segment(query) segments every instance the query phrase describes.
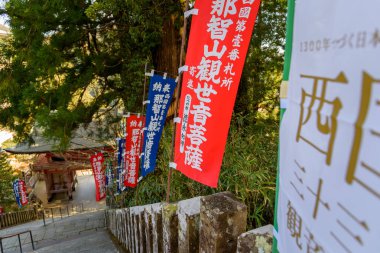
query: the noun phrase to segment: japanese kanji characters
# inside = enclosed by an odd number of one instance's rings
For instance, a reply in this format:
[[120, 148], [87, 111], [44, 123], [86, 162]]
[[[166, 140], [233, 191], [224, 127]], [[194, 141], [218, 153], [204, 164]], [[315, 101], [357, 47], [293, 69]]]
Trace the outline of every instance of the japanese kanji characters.
[[[127, 130], [126, 128], [127, 134], [125, 144], [125, 168], [126, 174], [124, 180], [124, 186], [129, 187], [136, 187], [139, 173], [140, 160], [141, 146], [141, 141], [143, 134], [142, 130], [144, 126], [145, 118], [144, 116], [136, 115], [130, 115], [126, 120]], [[155, 87], [162, 87], [162, 84], [158, 85]]]
[[[340, 73], [336, 78], [322, 77], [307, 75], [301, 75], [301, 78], [313, 80], [312, 93], [308, 93], [304, 90], [302, 90], [301, 109], [296, 140], [298, 141], [303, 140], [312, 146], [321, 153], [326, 155], [326, 163], [330, 165], [337, 128], [337, 117], [343, 105], [338, 97], [333, 100], [326, 99], [326, 94], [327, 86], [329, 83], [346, 84], [348, 82], [344, 73]], [[317, 124], [316, 129], [323, 135], [328, 135], [329, 137], [328, 144], [324, 147], [320, 147], [311, 140], [311, 137], [306, 137], [302, 135], [302, 129], [303, 125], [307, 124], [312, 116], [315, 107], [317, 108], [315, 117], [317, 118], [316, 122]], [[329, 106], [332, 107], [332, 112], [330, 116], [323, 116], [322, 111], [325, 106]], [[306, 105], [308, 99], [310, 102]], [[320, 89], [317, 88], [321, 85]]]
[[[164, 124], [165, 124], [166, 117], [174, 90], [176, 84], [174, 79], [163, 77], [155, 74], [151, 79], [151, 82], [149, 92], [149, 102], [145, 119], [144, 137], [141, 157], [142, 169], [142, 177], [153, 171], [155, 166], [158, 147], [158, 143], [160, 139]], [[198, 74], [206, 78], [210, 78], [209, 73], [213, 72], [209, 68], [209, 63], [205, 62], [204, 72]], [[137, 180], [137, 171], [135, 174], [136, 169], [134, 169], [136, 162], [134, 161], [130, 161], [131, 170], [134, 175], [128, 180]], [[134, 150], [130, 150], [130, 152], [137, 152]], [[139, 146], [135, 145], [135, 146], [138, 150]]]
[[101, 199], [105, 198], [106, 194], [106, 182], [105, 173], [103, 169], [104, 158], [102, 153], [97, 153], [94, 155], [92, 155], [90, 159], [94, 176], [96, 188], [96, 201], [100, 201]]
[[[223, 154], [229, 122], [248, 46], [256, 15], [260, 4], [260, 0], [206, 0], [195, 2], [194, 8], [198, 9], [198, 15], [192, 17], [192, 24], [186, 61], [189, 70], [184, 73], [180, 107], [179, 114], [182, 121], [176, 132], [176, 142], [175, 161], [179, 170], [188, 176], [200, 182], [208, 181], [208, 185], [215, 187]], [[210, 153], [216, 154], [210, 159]]]

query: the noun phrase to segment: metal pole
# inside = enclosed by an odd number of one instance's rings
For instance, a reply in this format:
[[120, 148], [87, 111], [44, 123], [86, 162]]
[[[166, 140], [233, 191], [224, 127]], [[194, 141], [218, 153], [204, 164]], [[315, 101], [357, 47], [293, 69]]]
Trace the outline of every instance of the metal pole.
[[[141, 114], [142, 116], [144, 113], [144, 105], [146, 89], [147, 77], [145, 74], [146, 72], [147, 74], [148, 58], [147, 61], [145, 64], [144, 81], [143, 90], [143, 101], [142, 105]], [[136, 203], [138, 206], [138, 186], [136, 186], [135, 191], [135, 195]], [[144, 146], [142, 142], [144, 141], [143, 138], [140, 138], [140, 147]], [[124, 196], [123, 205], [125, 204], [125, 194]], [[141, 165], [141, 160], [140, 163]], [[141, 149], [140, 150], [141, 152]]]
[[3, 249], [2, 238], [0, 238], [0, 245], [1, 253], [3, 253]]
[[[187, 33], [187, 20], [185, 16], [184, 18], [183, 31], [182, 38], [180, 56], [180, 68], [183, 64], [183, 60], [185, 52], [185, 45]], [[174, 110], [174, 118], [177, 117], [179, 102], [181, 91], [182, 73], [179, 74], [179, 75], [176, 93], [175, 99], [176, 98]], [[169, 203], [170, 201], [170, 192], [171, 180], [172, 170], [169, 166], [167, 185], [166, 202]], [[171, 161], [174, 161], [174, 149], [175, 141], [176, 123], [174, 123], [172, 135], [172, 148]], [[189, 0], [186, 0], [185, 7], [185, 11], [188, 11], [189, 7]]]
[[69, 210], [68, 206], [66, 206], [67, 213], [68, 217], [70, 217]]
[[32, 233], [33, 232], [29, 231], [30, 236], [32, 245], [32, 249], [35, 250], [34, 242], [33, 238]]
[[23, 252], [22, 249], [21, 243], [20, 234], [18, 234], [18, 238], [20, 250], [21, 253]]
[[82, 211], [83, 212], [84, 211], [84, 207], [83, 203], [81, 203]]
[[59, 207], [61, 219], [62, 219], [62, 212], [61, 207]]
[[54, 219], [53, 210], [51, 207], [51, 214], [53, 223], [54, 223]]
[[42, 215], [44, 226], [46, 226], [45, 216], [45, 212], [46, 211], [42, 210]]

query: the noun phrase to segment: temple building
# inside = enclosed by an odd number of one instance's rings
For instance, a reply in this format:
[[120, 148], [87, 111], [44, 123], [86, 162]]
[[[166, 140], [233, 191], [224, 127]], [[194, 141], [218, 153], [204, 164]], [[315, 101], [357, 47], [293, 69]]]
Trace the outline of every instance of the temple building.
[[91, 170], [90, 156], [96, 152], [102, 152], [109, 153], [113, 152], [112, 145], [93, 140], [86, 136], [85, 131], [83, 129], [76, 131], [74, 136], [70, 141], [68, 148], [64, 152], [57, 150], [55, 141], [50, 141], [42, 137], [34, 137], [34, 144], [30, 145], [23, 143], [11, 148], [4, 150], [13, 154], [36, 154], [34, 161], [29, 165], [30, 169], [25, 176], [25, 180], [30, 193], [29, 198], [36, 198], [44, 204], [46, 204], [53, 200], [55, 196], [59, 195], [67, 200], [71, 200], [77, 184], [77, 172], [82, 170]]

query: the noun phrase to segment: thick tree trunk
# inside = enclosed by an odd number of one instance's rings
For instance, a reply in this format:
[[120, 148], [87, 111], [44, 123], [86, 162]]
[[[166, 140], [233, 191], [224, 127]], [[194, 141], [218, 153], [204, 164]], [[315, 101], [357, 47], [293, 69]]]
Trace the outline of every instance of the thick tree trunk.
[[175, 23], [177, 18], [173, 14], [171, 17], [164, 21], [163, 28], [161, 44], [153, 57], [154, 65], [158, 71], [167, 72], [170, 77], [175, 77], [179, 66], [180, 50], [181, 41], [180, 32], [176, 27]]

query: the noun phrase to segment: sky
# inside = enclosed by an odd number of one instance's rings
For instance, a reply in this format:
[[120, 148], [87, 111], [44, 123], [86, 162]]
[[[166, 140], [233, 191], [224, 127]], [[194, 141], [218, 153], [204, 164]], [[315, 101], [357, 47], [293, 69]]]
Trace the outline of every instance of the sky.
[[0, 146], [1, 146], [3, 142], [11, 138], [12, 138], [12, 134], [9, 132], [1, 130], [0, 133]]
[[[6, 23], [6, 17], [2, 16], [0, 16], [0, 24], [8, 26]], [[5, 3], [5, 0], [0, 0], [0, 8], [3, 8]]]

